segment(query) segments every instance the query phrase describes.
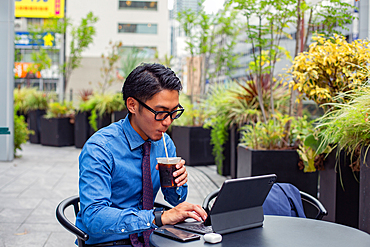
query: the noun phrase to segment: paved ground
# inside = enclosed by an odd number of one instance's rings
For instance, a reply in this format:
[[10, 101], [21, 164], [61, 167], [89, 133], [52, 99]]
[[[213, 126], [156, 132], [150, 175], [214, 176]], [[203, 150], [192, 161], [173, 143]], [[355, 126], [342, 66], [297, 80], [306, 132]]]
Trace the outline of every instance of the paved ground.
[[[57, 247], [74, 246], [75, 237], [60, 226], [55, 217], [55, 209], [59, 202], [65, 198], [78, 194], [78, 157], [81, 150], [74, 147], [68, 147], [58, 148], [26, 143], [22, 146], [23, 150], [19, 154], [23, 155], [12, 162], [0, 162], [0, 247], [43, 247]], [[189, 195], [187, 201], [192, 203], [201, 204], [206, 195], [219, 187], [226, 178], [216, 174], [216, 166], [199, 166], [195, 167], [187, 167], [189, 174]], [[163, 202], [162, 195], [158, 194], [157, 200]], [[73, 217], [72, 210], [67, 215]]]

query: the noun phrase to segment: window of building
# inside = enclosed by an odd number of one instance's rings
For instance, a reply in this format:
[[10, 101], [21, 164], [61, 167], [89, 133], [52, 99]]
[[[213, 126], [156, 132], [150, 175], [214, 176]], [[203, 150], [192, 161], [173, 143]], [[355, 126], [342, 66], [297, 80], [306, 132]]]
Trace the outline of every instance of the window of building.
[[119, 0], [119, 9], [134, 9], [151, 10], [157, 10], [157, 1], [127, 1]]
[[153, 24], [149, 23], [145, 24], [124, 24], [120, 23], [119, 25], [118, 23], [118, 32], [121, 33], [130, 33], [149, 34], [157, 34], [157, 24]]

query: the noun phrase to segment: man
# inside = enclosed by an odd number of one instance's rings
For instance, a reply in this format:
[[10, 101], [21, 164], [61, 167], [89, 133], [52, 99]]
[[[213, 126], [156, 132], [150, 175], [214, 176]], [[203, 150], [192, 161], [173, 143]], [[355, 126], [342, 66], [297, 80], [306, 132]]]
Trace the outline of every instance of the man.
[[[190, 217], [199, 220], [205, 220], [207, 216], [205, 211], [200, 206], [184, 202], [187, 195], [187, 173], [184, 159], [175, 166], [179, 169], [173, 173], [177, 188], [166, 188], [162, 189], [166, 201], [175, 207], [159, 215], [152, 208], [153, 202], [160, 187], [158, 168], [156, 157], [166, 157], [162, 136], [174, 120], [180, 116], [184, 110], [179, 103], [179, 92], [182, 88], [180, 80], [173, 71], [158, 64], [143, 64], [132, 71], [126, 80], [122, 89], [123, 97], [129, 113], [126, 118], [98, 131], [86, 142], [79, 157], [80, 173], [79, 185], [80, 197], [80, 211], [77, 216], [76, 223], [77, 227], [89, 234], [88, 245], [95, 246], [149, 246], [148, 239], [152, 229], [163, 224], [175, 224]], [[168, 135], [164, 134], [169, 157], [176, 157], [176, 149], [173, 142]], [[150, 176], [144, 175], [149, 171]], [[148, 204], [148, 195], [150, 199]]]

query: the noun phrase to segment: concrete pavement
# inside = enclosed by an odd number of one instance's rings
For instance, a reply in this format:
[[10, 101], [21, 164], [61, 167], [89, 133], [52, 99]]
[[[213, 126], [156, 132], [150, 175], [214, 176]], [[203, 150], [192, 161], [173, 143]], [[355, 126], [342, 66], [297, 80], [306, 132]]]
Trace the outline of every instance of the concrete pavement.
[[[23, 150], [19, 154], [23, 156], [11, 162], [0, 162], [0, 247], [57, 247], [74, 246], [75, 237], [61, 226], [56, 219], [55, 210], [60, 201], [70, 196], [78, 194], [78, 157], [81, 150], [74, 147], [51, 147], [27, 143], [22, 146]], [[191, 167], [187, 166], [189, 177], [189, 193], [186, 201], [200, 205], [206, 195], [219, 187], [227, 177], [217, 175], [215, 166], [203, 166]], [[72, 209], [66, 213], [74, 222]], [[160, 192], [157, 197], [157, 201], [163, 201], [163, 197]]]

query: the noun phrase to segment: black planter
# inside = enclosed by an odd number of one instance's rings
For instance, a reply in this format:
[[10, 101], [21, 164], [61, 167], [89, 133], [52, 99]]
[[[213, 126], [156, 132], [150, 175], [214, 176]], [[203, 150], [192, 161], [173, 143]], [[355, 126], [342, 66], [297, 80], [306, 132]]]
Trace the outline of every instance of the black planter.
[[70, 118], [53, 118], [47, 119], [42, 117], [40, 122], [42, 131], [40, 137], [40, 141], [42, 145], [51, 146], [55, 146], [59, 147], [64, 146], [70, 146], [74, 145], [74, 125], [70, 122]]
[[32, 110], [28, 112], [28, 125], [29, 129], [34, 131], [34, 134], [30, 134], [29, 137], [29, 139], [30, 143], [37, 144], [41, 143], [40, 142], [40, 136], [41, 128], [40, 121], [41, 117], [47, 112], [44, 110]]
[[269, 174], [277, 174], [277, 182], [286, 183], [290, 183], [297, 187], [300, 190], [317, 197], [318, 185], [318, 172], [306, 173], [298, 168], [299, 156], [295, 150], [260, 150], [246, 149], [246, 147], [242, 145], [238, 145], [237, 177], [245, 177]]
[[209, 165], [214, 164], [214, 157], [212, 154], [212, 147], [210, 143], [210, 129], [204, 129], [203, 127], [189, 126], [172, 126], [172, 139], [176, 145], [177, 155], [182, 158], [186, 161], [186, 165], [196, 166], [197, 165]]
[[[369, 151], [366, 156], [365, 162], [361, 162], [360, 169], [360, 181], [359, 202], [359, 229], [364, 231], [370, 234], [370, 179], [370, 160]], [[366, 148], [362, 150], [361, 155], [361, 161], [365, 160], [364, 159], [364, 152], [366, 152]]]
[[[98, 116], [96, 122], [97, 120], [97, 128], [98, 130], [111, 124], [111, 114], [106, 113], [101, 116]], [[90, 128], [90, 136], [95, 133], [95, 130], [92, 128]]]
[[222, 174], [221, 175], [225, 176], [229, 176], [229, 175], [233, 178], [237, 178], [237, 149], [240, 137], [240, 131], [238, 131], [238, 127], [236, 126], [232, 126], [228, 131], [229, 135], [228, 139], [224, 145], [224, 150], [223, 154], [225, 158], [223, 162]]
[[358, 172], [353, 173], [351, 168], [348, 166], [351, 164], [351, 160], [349, 156], [345, 155], [345, 152], [341, 152], [338, 158], [336, 156], [336, 150], [332, 151], [324, 161], [324, 171], [320, 171], [320, 189], [319, 198], [328, 211], [328, 216], [323, 219], [329, 221], [334, 222], [353, 227], [358, 228], [359, 210], [359, 184], [354, 177], [360, 178]]
[[75, 116], [74, 132], [75, 146], [77, 148], [82, 148], [83, 146], [90, 136], [91, 131], [91, 127], [89, 123], [89, 119], [87, 118], [92, 114], [89, 112], [78, 112]]
[[124, 110], [120, 111], [114, 111], [113, 114], [113, 121], [116, 122], [120, 120], [125, 118], [128, 113], [128, 111], [127, 110]]

